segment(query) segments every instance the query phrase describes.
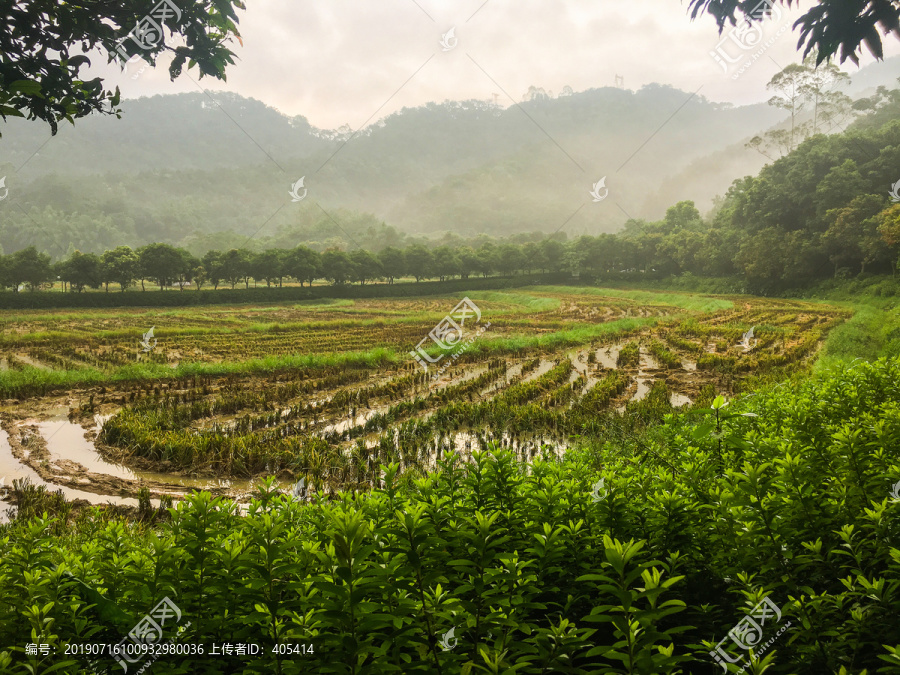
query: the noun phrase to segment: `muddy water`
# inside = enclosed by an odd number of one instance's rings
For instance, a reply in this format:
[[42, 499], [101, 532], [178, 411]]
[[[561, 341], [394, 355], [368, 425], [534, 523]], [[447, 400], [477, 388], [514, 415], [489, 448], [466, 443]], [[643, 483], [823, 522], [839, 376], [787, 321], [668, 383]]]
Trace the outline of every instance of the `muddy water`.
[[640, 363], [638, 376], [642, 375], [644, 370], [650, 369], [655, 370], [659, 369], [659, 365], [655, 358], [645, 351], [643, 347], [640, 350]]
[[631, 399], [633, 401], [639, 401], [644, 399], [651, 390], [653, 382], [653, 378], [644, 378], [638, 377], [636, 379], [637, 387], [637, 391]]
[[596, 360], [606, 369], [617, 369], [617, 361], [619, 352], [621, 349], [621, 344], [598, 349], [596, 353]]
[[[69, 460], [82, 465], [90, 472], [108, 475], [127, 480], [161, 482], [178, 485], [187, 489], [232, 488], [242, 490], [249, 488], [250, 481], [215, 478], [199, 478], [152, 472], [135, 469], [119, 464], [111, 463], [103, 459], [96, 450], [93, 442], [85, 437], [85, 430], [79, 425], [68, 421], [68, 409], [64, 407], [49, 410], [51, 414], [49, 421], [34, 422], [46, 443], [52, 460]], [[110, 416], [95, 416], [96, 425], [94, 431], [98, 431], [102, 425]]]
[[554, 366], [556, 362], [544, 359], [541, 359], [539, 365], [525, 376], [522, 382], [526, 382], [534, 380], [549, 372]]
[[[116, 504], [138, 507], [138, 499], [91, 493], [44, 482], [34, 470], [23, 464], [12, 454], [8, 439], [8, 433], [0, 428], [0, 476], [3, 480], [3, 487], [7, 488], [11, 487], [13, 480], [27, 478], [35, 485], [46, 484], [48, 489], [52, 491], [61, 490], [68, 500], [82, 499], [94, 504], [105, 504], [109, 502]], [[0, 490], [0, 522], [7, 522], [8, 518], [7, 513], [10, 504], [4, 500], [5, 490]], [[158, 507], [158, 500], [152, 500]]]
[[673, 407], [679, 407], [683, 405], [688, 405], [692, 403], [692, 400], [686, 395], [675, 392], [670, 394], [670, 402]]
[[364, 412], [360, 412], [354, 417], [348, 416], [341, 421], [326, 425], [316, 432], [319, 435], [325, 435], [332, 432], [340, 434], [352, 428], [365, 425], [368, 420], [377, 414], [385, 414], [390, 407], [382, 405]]

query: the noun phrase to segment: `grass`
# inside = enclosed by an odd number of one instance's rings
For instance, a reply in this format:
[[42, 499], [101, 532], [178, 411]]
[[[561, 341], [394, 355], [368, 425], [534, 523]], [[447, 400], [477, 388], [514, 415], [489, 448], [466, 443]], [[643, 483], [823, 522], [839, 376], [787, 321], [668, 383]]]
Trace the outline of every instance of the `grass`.
[[851, 318], [830, 331], [821, 354], [816, 364], [817, 372], [858, 359], [871, 360], [881, 357], [895, 358], [900, 356], [900, 309], [896, 300], [863, 294], [851, 301], [827, 300], [828, 304], [845, 307], [854, 311]]
[[733, 308], [734, 303], [727, 299], [693, 294], [689, 295], [675, 292], [658, 292], [639, 290], [626, 290], [605, 288], [583, 287], [552, 287], [536, 286], [530, 289], [539, 292], [563, 292], [576, 295], [593, 295], [606, 297], [627, 299], [650, 305], [666, 305], [686, 310], [706, 313]]
[[[573, 329], [540, 335], [500, 337], [492, 339], [484, 337], [476, 341], [468, 352], [485, 355], [536, 350], [553, 350], [566, 347], [582, 345], [596, 339], [618, 334], [628, 334], [647, 326], [656, 325], [657, 318], [626, 318], [600, 324], [591, 324], [578, 326]], [[485, 335], [489, 335], [489, 328]]]
[[319, 354], [271, 356], [266, 358], [216, 363], [190, 362], [181, 363], [174, 367], [157, 363], [140, 363], [121, 366], [108, 373], [92, 368], [62, 371], [58, 370], [46, 371], [27, 366], [20, 371], [0, 371], [0, 395], [9, 397], [45, 392], [56, 389], [130, 381], [240, 374], [264, 374], [290, 369], [312, 369], [330, 367], [371, 368], [396, 363], [400, 357], [395, 351], [380, 348], [376, 348], [366, 351]]
[[542, 297], [519, 293], [492, 291], [474, 291], [467, 296], [474, 301], [485, 301], [502, 306], [508, 311], [512, 311], [516, 313], [541, 312], [551, 311], [559, 308], [561, 301], [557, 298]]

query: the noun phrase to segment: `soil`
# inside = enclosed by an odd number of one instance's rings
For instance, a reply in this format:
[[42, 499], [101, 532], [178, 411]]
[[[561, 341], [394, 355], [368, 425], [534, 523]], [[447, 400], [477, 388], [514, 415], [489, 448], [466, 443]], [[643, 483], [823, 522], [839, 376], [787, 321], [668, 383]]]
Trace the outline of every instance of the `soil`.
[[[143, 480], [136, 481], [89, 471], [82, 464], [66, 459], [52, 459], [45, 440], [34, 423], [19, 422], [10, 413], [0, 413], [0, 425], [7, 433], [11, 451], [15, 458], [33, 470], [47, 483], [102, 495], [137, 498], [143, 486], [149, 489], [151, 498], [159, 499], [164, 496], [178, 497], [185, 494], [184, 486], [174, 483]], [[243, 496], [243, 492], [232, 488], [218, 488], [212, 487], [207, 490], [217, 496], [229, 497], [236, 500]], [[92, 441], [95, 433], [85, 429], [85, 437]], [[54, 406], [45, 401], [38, 406], [45, 409]], [[29, 416], [29, 420], [42, 417], [38, 414]], [[156, 465], [153, 469], [165, 471], [162, 466]]]

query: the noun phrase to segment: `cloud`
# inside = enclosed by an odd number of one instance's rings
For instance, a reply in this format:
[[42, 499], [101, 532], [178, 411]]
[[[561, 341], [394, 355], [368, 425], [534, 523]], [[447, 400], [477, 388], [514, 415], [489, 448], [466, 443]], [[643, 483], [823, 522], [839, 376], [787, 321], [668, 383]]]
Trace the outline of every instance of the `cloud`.
[[[403, 108], [434, 101], [476, 99], [488, 101], [496, 91], [505, 105], [519, 100], [531, 84], [558, 93], [566, 84], [578, 90], [613, 85], [615, 75], [624, 76], [625, 86], [634, 90], [653, 81], [700, 93], [709, 99], [740, 104], [768, 100], [765, 84], [782, 67], [799, 59], [796, 33], [788, 30], [736, 81], [724, 73], [709, 54], [720, 40], [712, 17], [705, 16], [691, 22], [686, 5], [676, 0], [631, 0], [627, 3], [574, 0], [564, 3], [548, 3], [544, 0], [466, 0], [452, 4], [435, 0], [394, 0], [378, 3], [360, 3], [356, 0], [294, 1], [259, 0], [239, 15], [244, 46], [234, 45], [239, 59], [229, 71], [227, 84], [206, 77], [199, 85], [256, 98], [290, 115], [304, 115], [316, 126], [333, 129], [345, 123], [355, 128]], [[131, 79], [141, 64], [122, 75], [113, 66], [95, 68], [121, 87], [125, 98], [197, 90], [199, 84], [184, 77], [172, 83], [164, 65], [146, 69], [135, 79]], [[458, 45], [445, 53], [439, 46], [440, 36], [454, 26]], [[782, 23], [792, 24], [802, 11], [783, 9]], [[886, 37], [886, 56], [900, 53], [897, 41]], [[851, 76], [856, 67], [846, 64]]]

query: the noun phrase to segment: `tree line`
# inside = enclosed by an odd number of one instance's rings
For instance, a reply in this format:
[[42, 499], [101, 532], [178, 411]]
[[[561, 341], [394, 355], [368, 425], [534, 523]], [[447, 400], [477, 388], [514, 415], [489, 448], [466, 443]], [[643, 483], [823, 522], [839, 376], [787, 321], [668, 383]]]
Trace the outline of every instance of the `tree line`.
[[381, 281], [392, 284], [398, 278], [411, 277], [415, 280], [465, 278], [472, 276], [511, 275], [526, 271], [558, 272], [565, 268], [568, 249], [561, 240], [549, 238], [537, 243], [517, 244], [488, 242], [477, 248], [441, 246], [431, 249], [419, 244], [401, 248], [390, 246], [376, 252], [360, 249], [347, 252], [333, 247], [320, 252], [303, 245], [290, 249], [269, 249], [257, 253], [246, 249], [213, 250], [198, 258], [185, 249], [162, 243], [151, 244], [135, 249], [123, 245], [99, 255], [76, 251], [67, 258], [54, 263], [49, 256], [32, 246], [9, 255], [0, 256], [0, 286], [6, 289], [35, 291], [59, 281], [64, 291], [81, 292], [89, 288], [110, 290], [111, 285], [121, 291], [137, 286], [146, 291], [148, 282], [162, 289], [210, 286], [214, 288], [257, 285], [282, 286], [285, 280], [311, 285], [319, 279], [337, 285]]

